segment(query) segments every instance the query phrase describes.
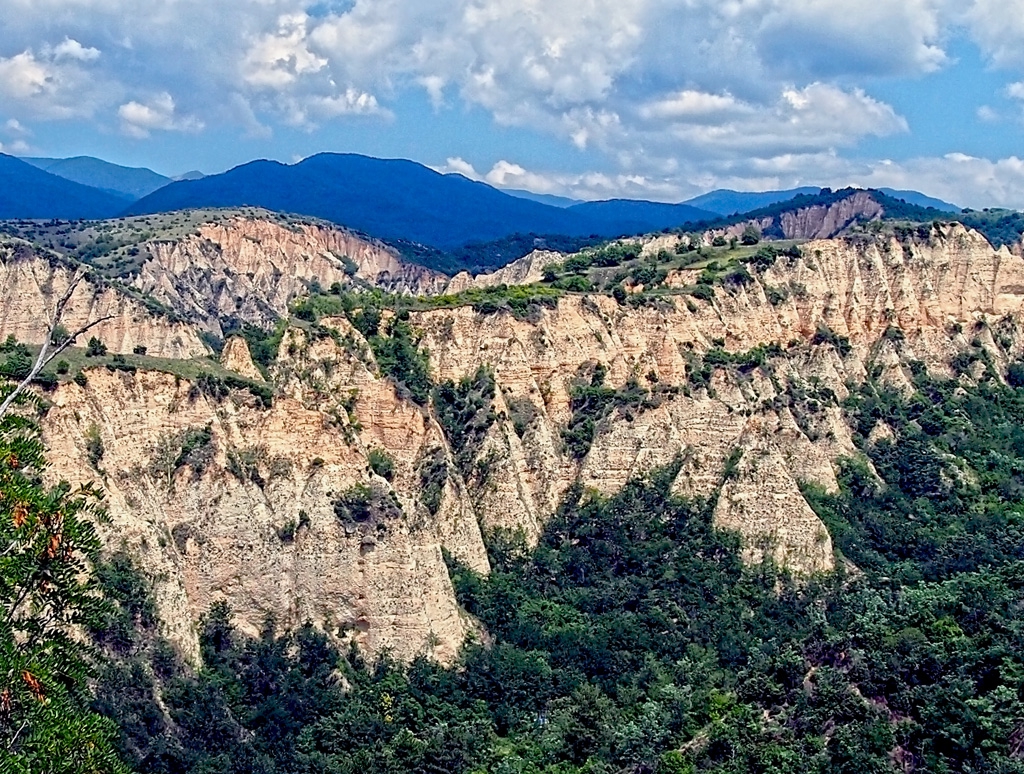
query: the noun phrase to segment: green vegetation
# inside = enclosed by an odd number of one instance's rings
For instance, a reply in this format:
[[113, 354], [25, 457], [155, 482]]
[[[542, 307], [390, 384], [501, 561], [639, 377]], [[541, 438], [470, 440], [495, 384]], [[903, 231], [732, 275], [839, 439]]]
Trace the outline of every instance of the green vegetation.
[[273, 329], [267, 330], [251, 324], [234, 321], [226, 323], [223, 327], [225, 339], [231, 336], [238, 335], [245, 339], [252, 359], [265, 378], [269, 378], [268, 368], [274, 362], [287, 327], [286, 320], [280, 320]]
[[94, 336], [89, 339], [86, 349], [86, 357], [104, 357], [107, 353], [107, 346], [100, 340]]
[[90, 649], [72, 633], [75, 628], [103, 627], [106, 607], [97, 595], [98, 585], [94, 571], [101, 547], [91, 522], [98, 514], [98, 493], [88, 485], [73, 492], [65, 482], [49, 489], [40, 482], [47, 465], [37, 426], [20, 416], [9, 414], [0, 419], [0, 768], [13, 774], [127, 772], [119, 761], [113, 743], [118, 733], [115, 724], [92, 710], [88, 680], [94, 676]]
[[[491, 287], [467, 290], [457, 294], [421, 297], [410, 303], [410, 308], [418, 310], [451, 308], [471, 305], [476, 312], [486, 315], [507, 311], [518, 319], [536, 320], [541, 308], [553, 308], [565, 290], [581, 291], [580, 287], [549, 287], [538, 285], [510, 286], [502, 284]], [[582, 291], [590, 290], [589, 284]]]
[[371, 484], [357, 483], [340, 494], [333, 504], [334, 511], [340, 522], [348, 528], [353, 528], [359, 525], [372, 525], [379, 531], [386, 530], [388, 521], [401, 518], [402, 510], [392, 490], [386, 490]]
[[1013, 245], [1019, 243], [1024, 232], [1024, 214], [1018, 211], [999, 209], [988, 209], [977, 211], [968, 209], [956, 218], [965, 225], [981, 232], [995, 248], [1005, 245]]
[[[697, 388], [708, 388], [714, 371], [719, 368], [733, 369], [741, 375], [769, 365], [770, 360], [783, 354], [782, 348], [776, 343], [771, 343], [740, 352], [729, 352], [719, 345], [714, 346], [702, 356], [692, 352], [687, 355], [687, 380], [690, 385]], [[720, 340], [719, 344], [725, 343]]]
[[345, 316], [365, 338], [382, 373], [394, 381], [400, 393], [421, 405], [427, 405], [433, 384], [430, 375], [428, 354], [419, 347], [419, 335], [410, 324], [409, 299], [377, 291], [368, 291], [364, 293], [315, 293], [295, 303], [292, 308], [293, 313], [302, 320], [316, 325], [322, 316]]
[[0, 346], [0, 355], [4, 356], [0, 366], [0, 376], [9, 379], [19, 381], [28, 376], [31, 371], [35, 354], [27, 345], [19, 343], [12, 333]]
[[212, 461], [214, 453], [212, 445], [212, 425], [208, 424], [204, 427], [187, 428], [178, 432], [165, 435], [158, 439], [151, 460], [148, 472], [155, 478], [161, 479], [169, 489], [172, 485], [177, 471], [186, 466], [190, 467], [195, 476], [200, 476]]
[[421, 488], [420, 499], [431, 515], [437, 515], [442, 502], [444, 488], [447, 482], [449, 471], [443, 448], [436, 447], [427, 451], [419, 462], [418, 467]]
[[494, 374], [488, 369], [481, 366], [472, 378], [464, 378], [458, 384], [448, 381], [437, 386], [433, 392], [433, 405], [439, 422], [444, 430], [455, 457], [455, 462], [466, 481], [473, 479], [474, 463], [480, 451], [487, 432], [497, 417], [493, 409], [495, 390]]
[[[104, 367], [111, 371], [135, 373], [139, 370], [162, 372], [194, 383], [189, 398], [196, 399], [202, 394], [219, 400], [227, 397], [234, 390], [248, 392], [266, 408], [272, 405], [274, 390], [270, 385], [250, 380], [224, 368], [215, 360], [208, 358], [197, 358], [185, 360], [151, 356], [143, 354], [121, 355], [88, 355], [85, 348], [71, 347], [62, 352], [62, 359], [44, 368], [35, 381], [45, 389], [53, 389], [59, 382], [72, 381], [84, 387], [88, 381], [83, 369]], [[22, 345], [16, 345], [19, 351], [27, 352], [31, 358], [35, 357], [38, 347]], [[0, 355], [3, 350], [0, 344]]]
[[393, 480], [395, 469], [395, 463], [393, 458], [385, 451], [381, 449], [371, 449], [368, 454], [368, 462], [373, 473], [389, 481]]
[[657, 386], [653, 392], [643, 388], [634, 380], [628, 381], [624, 388], [618, 390], [604, 386], [606, 368], [598, 363], [593, 369], [588, 383], [576, 385], [571, 392], [571, 407], [573, 414], [567, 426], [562, 432], [562, 439], [569, 455], [579, 461], [588, 454], [601, 422], [616, 410], [623, 411], [630, 417], [630, 413], [659, 406], [659, 398], [676, 391], [676, 388]]

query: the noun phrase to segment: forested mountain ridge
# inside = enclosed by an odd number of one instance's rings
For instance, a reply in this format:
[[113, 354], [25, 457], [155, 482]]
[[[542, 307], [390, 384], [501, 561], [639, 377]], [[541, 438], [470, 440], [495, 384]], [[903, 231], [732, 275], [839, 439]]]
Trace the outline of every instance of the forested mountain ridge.
[[[869, 224], [842, 238], [712, 246], [703, 234], [672, 234], [594, 247], [577, 254], [541, 253], [492, 277], [453, 281], [405, 273], [408, 285], [388, 285], [372, 265], [409, 273], [385, 247], [309, 223], [267, 220], [253, 213], [183, 226], [185, 233], [121, 271], [101, 256], [71, 311], [115, 316], [86, 350], [74, 349], [42, 379], [49, 407], [41, 422], [54, 478], [103, 482], [108, 519], [97, 527], [108, 551], [103, 584], [121, 612], [98, 634], [110, 660], [101, 671], [95, 708], [119, 721], [122, 755], [139, 771], [696, 771], [1017, 770], [1019, 747], [1018, 659], [1019, 487], [1024, 259], [956, 223]], [[5, 287], [59, 294], [74, 260], [11, 238], [1, 278]], [[27, 316], [0, 318], [0, 336], [38, 342]], [[9, 340], [3, 365], [13, 374], [28, 355]], [[196, 296], [204, 276], [217, 293]]]
[[520, 233], [610, 237], [661, 229], [708, 217], [708, 212], [684, 205], [663, 205], [641, 202], [586, 203], [563, 208], [508, 195], [486, 184], [453, 174], [444, 175], [409, 160], [379, 159], [352, 154], [319, 153], [291, 166], [267, 160], [255, 161], [203, 179], [174, 182], [133, 204], [125, 214], [140, 215], [192, 208], [258, 206], [277, 211], [318, 217], [389, 240], [405, 240], [447, 250], [472, 241], [489, 241]]

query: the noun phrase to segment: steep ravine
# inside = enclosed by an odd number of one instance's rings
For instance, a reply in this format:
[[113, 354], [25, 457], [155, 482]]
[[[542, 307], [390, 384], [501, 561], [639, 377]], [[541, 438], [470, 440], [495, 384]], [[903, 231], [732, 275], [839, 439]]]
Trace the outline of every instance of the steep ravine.
[[[435, 380], [471, 378], [484, 365], [497, 381], [492, 421], [474, 459], [487, 473], [468, 485], [458, 473], [450, 444], [431, 412], [402, 397], [380, 374], [365, 341], [343, 318], [322, 321], [337, 337], [288, 330], [271, 371], [279, 395], [268, 410], [245, 391], [216, 396], [172, 375], [91, 370], [85, 387], [62, 385], [44, 422], [55, 474], [76, 481], [103, 478], [111, 522], [103, 528], [109, 549], [126, 546], [156, 582], [164, 626], [188, 653], [195, 654], [194, 623], [215, 600], [228, 601], [245, 629], [255, 632], [269, 613], [285, 626], [309, 619], [342, 637], [353, 636], [372, 653], [387, 648], [404, 659], [423, 651], [448, 661], [473, 625], [459, 613], [442, 559], [443, 548], [482, 571], [488, 567], [480, 527], [520, 529], [533, 540], [572, 482], [609, 494], [634, 475], [681, 458], [677, 492], [714, 499], [717, 524], [741, 532], [749, 560], [768, 554], [800, 573], [833, 567], [832, 539], [800, 493], [800, 481], [835, 488], [835, 460], [857, 450], [837, 402], [872, 369], [900, 388], [917, 362], [943, 372], [956, 352], [983, 349], [998, 369], [1021, 355], [1024, 259], [993, 249], [978, 235], [956, 226], [935, 231], [927, 242], [829, 240], [808, 243], [800, 259], [782, 259], [748, 285], [716, 289], [715, 301], [627, 308], [604, 296], [569, 296], [531, 320], [461, 308], [413, 313], [410, 322], [421, 334]], [[561, 436], [573, 419], [572, 393], [604, 366], [604, 384], [622, 399], [597, 416], [593, 442], [577, 460]], [[389, 481], [371, 471], [370, 451], [385, 452], [395, 465]], [[232, 342], [229, 359], [240, 372], [249, 368], [243, 343]], [[345, 506], [355, 491], [370, 498], [362, 519]], [[734, 356], [761, 347], [758, 360], [722, 362], [723, 349]], [[89, 435], [103, 439], [103, 456], [90, 463]], [[785, 289], [784, 301], [771, 304], [766, 288]]]

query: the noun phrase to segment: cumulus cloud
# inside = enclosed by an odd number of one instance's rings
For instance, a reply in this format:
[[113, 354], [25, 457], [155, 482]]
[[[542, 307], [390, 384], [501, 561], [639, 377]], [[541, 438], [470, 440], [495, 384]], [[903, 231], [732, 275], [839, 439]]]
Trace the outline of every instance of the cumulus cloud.
[[70, 59], [85, 62], [94, 61], [100, 57], [100, 51], [93, 47], [88, 47], [84, 46], [75, 39], [65, 38], [63, 42], [52, 48], [52, 52], [54, 59]]
[[306, 25], [309, 18], [304, 14], [289, 14], [279, 18], [277, 31], [259, 37], [248, 50], [242, 62], [243, 79], [253, 87], [279, 90], [289, 87], [305, 74], [319, 72], [328, 64], [328, 60], [312, 52], [306, 43]]
[[164, 92], [155, 96], [146, 103], [131, 101], [120, 106], [118, 112], [123, 132], [131, 137], [146, 138], [154, 131], [181, 131], [194, 132], [203, 129], [203, 122], [192, 116], [177, 116], [174, 98], [168, 93]]
[[23, 118], [37, 118], [47, 120], [92, 117], [96, 111], [116, 97], [117, 88], [109, 79], [95, 71], [94, 64], [101, 54], [97, 49], [85, 47], [73, 39], [66, 39], [55, 47], [43, 45], [38, 52], [30, 48], [6, 57], [0, 56], [0, 96], [8, 114], [15, 111]]
[[0, 143], [0, 152], [9, 154], [22, 155], [26, 154], [31, 151], [27, 139], [32, 134], [30, 130], [15, 119], [8, 119], [0, 128], [0, 134], [4, 138]]
[[975, 39], [996, 65], [1007, 67], [1018, 67], [1024, 64], [1024, 0], [974, 0], [965, 11], [965, 17]]
[[791, 71], [823, 77], [837, 75], [900, 75], [932, 72], [946, 63], [947, 57], [941, 45], [943, 4], [934, 0], [899, 0], [881, 3], [865, 3], [861, 0], [778, 0], [764, 17], [755, 32], [758, 49], [765, 59]]
[[821, 153], [787, 154], [757, 159], [724, 159], [707, 162], [685, 161], [669, 173], [660, 175], [615, 174], [596, 170], [572, 174], [541, 169], [529, 169], [515, 162], [500, 159], [487, 173], [481, 173], [469, 162], [457, 157], [449, 159], [438, 171], [453, 172], [506, 189], [523, 189], [587, 200], [627, 197], [677, 202], [714, 188], [758, 191], [815, 185], [839, 188], [852, 185], [867, 188], [915, 189], [962, 206], [1024, 208], [1024, 160], [1015, 156], [994, 160], [958, 153], [896, 161], [890, 160], [854, 161], [827, 150]]
[[[964, 25], [994, 65], [1024, 68], [1024, 0], [890, 0], [870, 5], [858, 0], [581, 0], [572, 4], [522, 0], [348, 0], [311, 5], [305, 0], [159, 0], [143, 4], [117, 0], [5, 0], [5, 41], [19, 41], [15, 48], [0, 48], [0, 117], [31, 121], [82, 116], [140, 138], [162, 131], [196, 131], [204, 125], [226, 124], [251, 137], [270, 137], [279, 124], [313, 131], [327, 123], [366, 118], [389, 121], [407, 90], [419, 90], [437, 110], [482, 109], [498, 124], [550, 135], [599, 162], [593, 172], [570, 174], [536, 172], [513, 161], [501, 161], [477, 177], [504, 185], [580, 195], [642, 195], [669, 198], [723, 181], [807, 181], [809, 175], [875, 174], [843, 158], [863, 138], [905, 133], [909, 127], [896, 108], [871, 95], [871, 79], [921, 76], [950, 65], [946, 47], [955, 25]], [[992, 99], [1024, 99], [1024, 88], [1017, 84]], [[1013, 164], [993, 161], [993, 174], [1012, 174]], [[967, 183], [981, 192], [981, 177]]]

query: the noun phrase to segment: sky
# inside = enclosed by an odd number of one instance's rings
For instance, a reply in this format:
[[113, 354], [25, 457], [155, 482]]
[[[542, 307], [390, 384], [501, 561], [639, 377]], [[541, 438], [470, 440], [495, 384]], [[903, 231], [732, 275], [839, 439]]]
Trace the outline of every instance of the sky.
[[626, 197], [676, 202], [717, 187], [762, 191], [804, 185], [910, 188], [968, 207], [1024, 206], [1024, 0], [347, 0], [0, 0], [0, 153], [57, 157], [89, 155], [174, 176], [194, 169], [212, 174], [259, 157], [291, 162], [324, 150], [406, 158], [496, 185], [587, 199]]

